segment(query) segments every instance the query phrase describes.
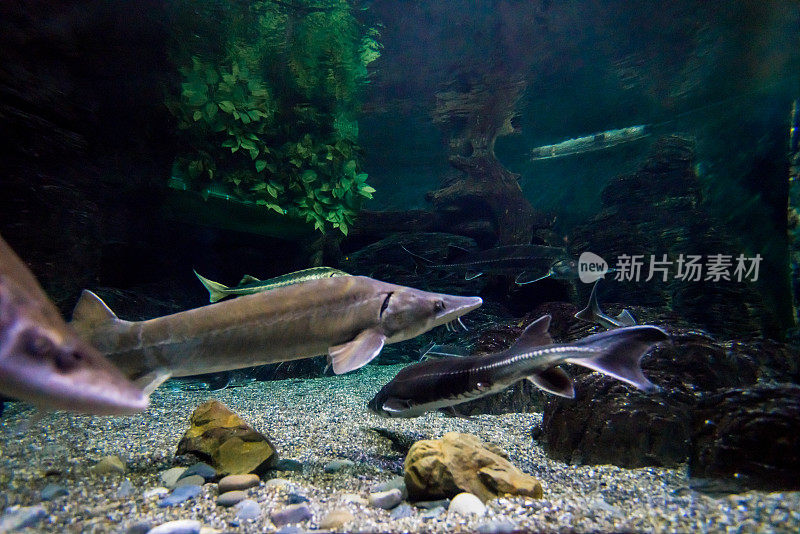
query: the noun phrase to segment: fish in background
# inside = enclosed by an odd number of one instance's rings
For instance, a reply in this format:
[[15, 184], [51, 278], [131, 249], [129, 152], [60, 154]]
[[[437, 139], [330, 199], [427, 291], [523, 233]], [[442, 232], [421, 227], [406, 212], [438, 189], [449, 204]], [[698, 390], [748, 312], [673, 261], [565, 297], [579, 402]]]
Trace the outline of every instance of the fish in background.
[[423, 361], [404, 368], [368, 402], [368, 409], [383, 417], [417, 417], [429, 411], [447, 409], [462, 403], [499, 392], [526, 378], [542, 390], [567, 398], [573, 398], [575, 393], [572, 378], [557, 365], [563, 363], [570, 363], [586, 367], [630, 384], [643, 391], [652, 392], [659, 389], [644, 376], [640, 367], [640, 359], [656, 344], [669, 338], [661, 328], [648, 325], [624, 327], [593, 335], [568, 344], [554, 344], [548, 331], [551, 319], [550, 315], [545, 315], [528, 326], [511, 347], [499, 353]]
[[627, 309], [623, 309], [616, 317], [609, 316], [600, 308], [597, 296], [597, 289], [599, 284], [602, 279], [598, 279], [593, 286], [587, 306], [573, 316], [576, 318], [591, 323], [597, 324], [607, 329], [617, 328], [635, 325], [637, 324], [635, 319]]
[[29, 402], [43, 410], [63, 410], [102, 415], [129, 414], [142, 411], [148, 406], [148, 397], [94, 348], [81, 339], [64, 321], [31, 272], [2, 238], [0, 238], [0, 394]]
[[311, 280], [341, 276], [349, 276], [349, 273], [329, 267], [314, 267], [307, 269], [301, 270], [265, 280], [261, 280], [250, 275], [245, 275], [236, 287], [229, 287], [217, 282], [212, 281], [202, 276], [197, 271], [193, 272], [209, 292], [209, 302], [214, 303], [231, 296], [238, 296], [256, 293]]
[[128, 376], [154, 388], [170, 377], [188, 376], [307, 358], [327, 353], [335, 374], [341, 374], [360, 368], [378, 355], [384, 345], [410, 339], [437, 326], [453, 323], [482, 304], [480, 297], [465, 297], [427, 292], [359, 276], [336, 276], [297, 283], [153, 319], [137, 322], [121, 320], [92, 292], [85, 290], [75, 308], [71, 324], [85, 339], [90, 341]]
[[431, 359], [469, 356], [471, 352], [468, 348], [459, 345], [447, 344], [438, 344], [431, 342], [430, 344], [420, 350], [420, 361]]
[[546, 278], [573, 277], [577, 278], [577, 268], [575, 262], [569, 259], [565, 248], [531, 244], [527, 245], [506, 245], [480, 251], [471, 251], [450, 245], [461, 254], [452, 261], [438, 263], [401, 247], [413, 257], [419, 266], [436, 270], [450, 272], [463, 272], [465, 280], [471, 280], [486, 274], [515, 276], [515, 284], [524, 285]]

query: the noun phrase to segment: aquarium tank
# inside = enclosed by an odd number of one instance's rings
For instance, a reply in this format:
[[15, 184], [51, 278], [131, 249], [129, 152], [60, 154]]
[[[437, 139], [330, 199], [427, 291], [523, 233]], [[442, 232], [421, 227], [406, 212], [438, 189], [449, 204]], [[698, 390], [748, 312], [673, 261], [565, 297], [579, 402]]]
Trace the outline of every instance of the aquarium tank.
[[305, 533], [799, 532], [800, 517], [800, 3], [788, 0], [668, 1], [574, 0], [143, 0], [0, 2], [0, 529], [0, 533], [120, 533], [124, 534]]

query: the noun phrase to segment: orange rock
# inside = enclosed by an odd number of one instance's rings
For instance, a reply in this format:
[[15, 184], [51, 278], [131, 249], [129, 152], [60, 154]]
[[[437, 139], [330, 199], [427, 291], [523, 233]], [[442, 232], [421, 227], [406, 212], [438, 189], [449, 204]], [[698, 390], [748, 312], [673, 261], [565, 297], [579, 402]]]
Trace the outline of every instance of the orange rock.
[[274, 447], [267, 436], [255, 430], [236, 414], [220, 402], [211, 400], [196, 408], [190, 419], [190, 426], [179, 443], [176, 454], [194, 454], [214, 467], [219, 475], [256, 473], [260, 474], [267, 470], [278, 457]]
[[515, 467], [507, 458], [504, 452], [495, 446], [483, 442], [473, 435], [452, 432], [444, 435], [441, 440], [423, 440], [415, 443], [408, 452], [405, 461], [405, 481], [411, 500], [428, 500], [451, 497], [462, 492], [469, 492], [479, 497], [483, 501], [507, 495], [541, 498], [543, 494], [541, 483], [534, 478]]

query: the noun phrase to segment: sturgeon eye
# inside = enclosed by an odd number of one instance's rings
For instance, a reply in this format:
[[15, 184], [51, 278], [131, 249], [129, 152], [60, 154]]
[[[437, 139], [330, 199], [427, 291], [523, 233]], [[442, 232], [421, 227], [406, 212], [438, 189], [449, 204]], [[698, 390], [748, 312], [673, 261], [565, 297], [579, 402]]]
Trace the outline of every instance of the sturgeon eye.
[[384, 312], [388, 307], [390, 299], [393, 294], [393, 292], [389, 292], [385, 298], [381, 306], [380, 312], [379, 313], [379, 317], [382, 317]]
[[446, 307], [445, 302], [440, 300], [435, 302], [434, 307], [435, 312], [445, 311]]

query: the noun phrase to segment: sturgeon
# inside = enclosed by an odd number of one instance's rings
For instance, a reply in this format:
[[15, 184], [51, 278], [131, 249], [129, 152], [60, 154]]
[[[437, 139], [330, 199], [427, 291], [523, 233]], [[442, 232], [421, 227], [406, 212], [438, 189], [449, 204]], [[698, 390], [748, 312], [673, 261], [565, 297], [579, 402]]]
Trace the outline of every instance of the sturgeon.
[[0, 394], [29, 402], [41, 409], [67, 410], [102, 415], [135, 413], [144, 410], [148, 404], [147, 395], [133, 384], [95, 349], [82, 340], [65, 322], [34, 276], [4, 240], [0, 237]]
[[121, 320], [92, 292], [85, 290], [75, 308], [71, 324], [127, 375], [153, 387], [169, 378], [230, 370], [328, 354], [334, 373], [340, 374], [360, 368], [378, 355], [384, 345], [410, 339], [435, 327], [453, 322], [483, 304], [480, 298], [432, 293], [384, 282], [361, 276], [342, 276], [308, 281], [236, 298], [158, 318], [136, 322]]
[[498, 353], [427, 361], [406, 366], [386, 385], [382, 388], [368, 404], [370, 411], [385, 417], [416, 417], [428, 411], [448, 408], [467, 401], [502, 391], [520, 380], [528, 379], [545, 391], [568, 398], [574, 398], [574, 388], [572, 380], [566, 372], [556, 366], [562, 363], [573, 363], [613, 377], [648, 393], [659, 389], [642, 374], [639, 362], [652, 346], [667, 339], [667, 334], [658, 327], [647, 325], [624, 327], [590, 336], [569, 344], [554, 344], [548, 332], [551, 316], [545, 315], [528, 326], [511, 347]]
[[342, 276], [349, 276], [349, 273], [329, 267], [312, 267], [265, 280], [261, 280], [250, 275], [245, 275], [237, 286], [229, 287], [206, 278], [194, 271], [195, 275], [209, 292], [209, 301], [213, 303], [230, 296], [238, 296], [265, 291], [314, 279]]

